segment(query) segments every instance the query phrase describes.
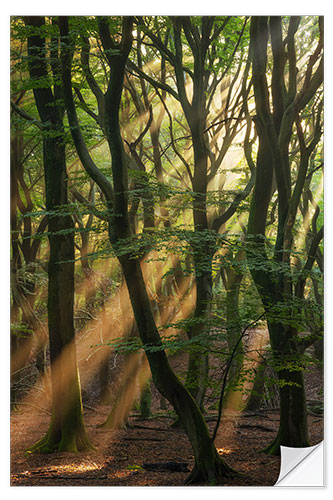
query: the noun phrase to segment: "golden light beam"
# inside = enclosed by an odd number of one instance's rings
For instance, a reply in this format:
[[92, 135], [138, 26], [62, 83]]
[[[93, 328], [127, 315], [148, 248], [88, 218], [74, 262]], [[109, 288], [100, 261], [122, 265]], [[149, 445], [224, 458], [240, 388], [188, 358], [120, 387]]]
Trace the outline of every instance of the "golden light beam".
[[[238, 421], [243, 411], [246, 406], [246, 402], [254, 384], [254, 380], [247, 377], [245, 381], [243, 382], [242, 387], [237, 390], [231, 390], [228, 395], [224, 403], [222, 417], [215, 441], [217, 448], [230, 448], [236, 440], [235, 436], [237, 429]], [[262, 357], [261, 353], [266, 345], [269, 343], [269, 338], [267, 330], [258, 330], [258, 329], [251, 332], [256, 334], [250, 336], [248, 345], [245, 353], [244, 354], [243, 365], [240, 371], [247, 373], [254, 373], [259, 364]], [[224, 424], [224, 416], [227, 418], [232, 416], [232, 424], [229, 420], [227, 425]], [[247, 352], [251, 352], [251, 356], [247, 355]], [[219, 431], [223, 427], [223, 432]]]
[[[91, 377], [95, 375], [101, 362], [105, 357], [110, 355], [110, 350], [100, 348], [94, 356], [91, 356], [91, 346], [100, 343], [100, 330], [89, 322], [80, 334], [79, 338], [76, 342], [76, 351], [80, 372], [81, 383], [83, 387], [88, 383]], [[61, 380], [61, 387], [57, 392], [64, 395], [64, 388], [68, 387], [70, 375], [70, 372], [67, 373], [66, 367], [73, 356], [73, 345], [68, 345], [53, 367], [55, 379]], [[122, 331], [132, 325], [133, 319], [133, 313], [129, 302], [127, 299], [127, 309], [123, 313], [123, 324], [116, 328], [108, 322], [108, 327], [106, 330], [106, 336], [102, 339], [104, 343], [112, 340], [121, 336]], [[50, 378], [50, 369], [42, 378], [40, 376], [33, 389], [23, 398], [22, 403], [38, 407], [40, 399], [40, 392], [38, 388], [41, 384], [48, 383]], [[120, 294], [128, 294], [124, 283], [117, 294], [108, 300], [106, 306], [114, 309], [119, 304]], [[142, 362], [142, 352], [141, 357], [133, 365], [128, 367], [128, 370], [135, 370], [135, 364], [141, 364], [146, 373], [146, 378], [150, 378], [148, 365]], [[138, 392], [134, 391], [128, 394], [124, 406], [129, 410]], [[189, 315], [194, 306], [194, 301], [189, 299], [191, 294], [187, 294], [184, 306]], [[165, 307], [165, 312], [161, 317], [162, 323], [166, 317], [170, 318], [170, 302], [178, 299], [174, 297], [170, 297], [169, 308]], [[187, 278], [183, 284], [183, 294], [187, 289]], [[157, 281], [162, 279], [163, 269], [161, 269], [161, 273], [158, 277]], [[178, 312], [174, 304], [173, 316]], [[89, 360], [89, 369], [86, 370], [88, 364], [84, 362]], [[103, 312], [101, 310], [99, 319], [101, 320]], [[140, 380], [144, 381], [144, 377], [140, 376]]]

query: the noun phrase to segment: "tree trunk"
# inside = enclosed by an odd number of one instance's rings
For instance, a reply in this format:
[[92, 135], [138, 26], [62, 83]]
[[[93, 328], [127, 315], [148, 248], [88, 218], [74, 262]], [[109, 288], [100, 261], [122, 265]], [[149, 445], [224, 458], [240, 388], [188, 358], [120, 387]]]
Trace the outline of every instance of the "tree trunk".
[[[122, 265], [130, 296], [133, 309], [141, 339], [147, 348], [146, 353], [149, 363], [154, 383], [159, 391], [171, 404], [179, 416], [193, 448], [195, 460], [195, 466], [186, 483], [205, 482], [211, 484], [219, 484], [226, 478], [231, 476], [235, 473], [223, 460], [218, 454], [209, 434], [207, 426], [199, 409], [194, 399], [181, 383], [172, 370], [163, 349], [155, 350], [159, 345], [161, 348], [161, 341], [154, 321], [141, 270], [140, 264], [137, 259], [132, 259], [127, 256], [118, 257]], [[150, 351], [149, 346], [155, 349]]]
[[247, 401], [245, 411], [255, 411], [260, 409], [262, 403], [265, 385], [265, 379], [266, 363], [265, 359], [261, 359], [257, 366], [253, 384], [251, 392]]
[[[10, 380], [10, 398], [11, 408], [16, 409], [15, 403], [17, 399], [17, 385], [20, 380], [20, 372], [16, 370], [14, 363], [14, 357], [18, 351], [19, 347], [19, 337], [14, 333], [10, 333], [10, 359], [11, 363], [10, 370], [11, 375]], [[15, 301], [14, 296], [11, 305], [11, 316], [10, 314], [11, 323], [14, 324], [17, 322], [18, 318], [19, 308]]]
[[[58, 234], [62, 231], [73, 229], [74, 225], [70, 216], [55, 216], [49, 219], [49, 230], [50, 254], [48, 268], [48, 320], [50, 351], [52, 391], [52, 414], [50, 426], [46, 436], [32, 447], [30, 451], [46, 452], [61, 451], [79, 451], [91, 448], [84, 427], [80, 388], [76, 357], [74, 324], [73, 319], [74, 295], [74, 236], [72, 231], [67, 234]], [[64, 146], [57, 140], [49, 138], [44, 138], [44, 164], [46, 180], [47, 208], [51, 210], [65, 202], [66, 191]], [[57, 198], [57, 190], [61, 196]]]
[[241, 393], [242, 387], [238, 387], [238, 383], [241, 376], [244, 358], [244, 350], [242, 341], [238, 343], [242, 332], [241, 321], [239, 314], [239, 296], [240, 286], [243, 275], [232, 269], [227, 269], [226, 298], [226, 325], [229, 356], [233, 352], [234, 348], [237, 343], [238, 345], [230, 366], [227, 386], [223, 404], [225, 408], [240, 410], [242, 407]]
[[140, 366], [141, 354], [136, 352], [137, 353], [127, 353], [125, 356], [125, 364], [121, 376], [121, 382], [115, 399], [112, 405], [112, 409], [104, 423], [100, 425], [101, 428], [117, 430], [115, 429], [124, 429], [127, 425], [128, 415], [137, 397], [138, 385], [138, 374]]
[[324, 339], [322, 338], [314, 343], [314, 351], [315, 359], [322, 362], [324, 361]]
[[[102, 358], [99, 369], [99, 403], [102, 405], [106, 405], [110, 404], [112, 398], [110, 386], [110, 371], [109, 360], [110, 356], [108, 355]], [[105, 345], [104, 349], [108, 349], [111, 353], [111, 349], [106, 346]]]
[[[50, 253], [48, 267], [48, 321], [51, 368], [52, 398], [52, 411], [51, 422], [46, 436], [30, 448], [29, 452], [79, 451], [91, 448], [84, 426], [80, 387], [76, 356], [74, 324], [73, 318], [74, 296], [74, 225], [70, 215], [53, 215], [48, 218]], [[43, 157], [46, 197], [46, 209], [51, 212], [67, 204], [67, 182], [64, 133], [60, 109], [56, 105], [54, 96], [50, 87], [35, 85], [34, 94], [39, 114], [45, 128], [43, 139]], [[34, 81], [47, 78], [45, 40], [38, 33], [28, 37], [29, 74]], [[44, 26], [44, 18], [34, 16], [25, 19], [27, 25], [40, 29]]]
[[283, 385], [279, 388], [280, 400], [280, 418], [279, 429], [277, 435], [273, 441], [264, 451], [270, 455], [280, 455], [280, 446], [297, 447], [305, 447], [310, 446], [308, 439], [307, 412], [306, 403], [304, 395], [304, 384], [302, 371], [292, 371], [282, 370], [278, 375], [279, 383]]
[[[278, 52], [284, 56], [282, 38], [276, 38], [277, 30], [271, 40], [274, 58], [272, 81], [274, 92], [273, 103], [270, 103], [266, 74], [267, 70], [268, 18], [264, 16], [255, 16], [251, 18], [250, 38], [251, 42], [253, 83], [256, 107], [256, 125], [259, 137], [256, 178], [249, 216], [247, 254], [252, 276], [262, 300], [266, 313], [275, 370], [279, 378], [280, 404], [280, 427], [275, 440], [264, 450], [270, 454], [280, 454], [280, 445], [296, 447], [308, 447], [307, 417], [303, 378], [300, 356], [297, 349], [297, 332], [290, 326], [282, 324], [271, 318], [272, 308], [281, 303], [287, 306], [292, 290], [290, 262], [291, 238], [293, 223], [289, 216], [292, 206], [288, 150], [293, 122], [293, 110], [291, 102], [295, 103], [297, 67], [294, 76], [294, 81], [289, 83], [290, 89], [295, 88], [289, 95], [288, 113], [276, 106], [276, 99], [283, 90], [284, 80], [284, 70], [285, 58], [279, 59], [276, 49], [278, 44], [283, 50]], [[266, 253], [265, 234], [268, 207], [272, 196], [272, 185], [273, 175], [275, 175], [278, 192], [278, 227], [275, 242], [274, 256], [271, 261]], [[276, 130], [279, 126], [281, 112], [284, 112], [280, 130]], [[271, 22], [275, 25], [280, 20], [272, 18]], [[287, 313], [292, 321], [291, 307]], [[291, 40], [293, 35], [291, 29], [290, 34]]]
[[[208, 233], [208, 225], [206, 199], [207, 191], [207, 165], [208, 159], [207, 150], [204, 140], [203, 132], [205, 125], [205, 118], [204, 103], [200, 103], [192, 112], [189, 121], [192, 136], [194, 156], [194, 173], [192, 184], [194, 193], [193, 200], [193, 217], [195, 238], [196, 242], [192, 244], [194, 259], [196, 290], [196, 305], [193, 318], [194, 325], [189, 332], [189, 338], [198, 337], [209, 334], [209, 325], [211, 312], [212, 290], [212, 261], [214, 253], [214, 237]], [[186, 381], [186, 385], [202, 410], [207, 386], [209, 367], [208, 352], [204, 349], [196, 348], [190, 351]], [[200, 77], [195, 80], [194, 85], [200, 86]]]
[[[278, 378], [279, 385], [280, 407], [280, 418], [279, 429], [276, 437], [270, 445], [264, 450], [267, 454], [274, 455], [280, 455], [280, 446], [299, 447], [309, 447], [307, 417], [307, 410], [304, 386], [303, 373], [300, 356], [297, 349], [297, 340], [295, 345], [293, 339], [293, 334], [295, 335], [291, 328], [268, 320], [268, 325], [273, 355], [273, 361]], [[290, 369], [284, 368], [290, 364]]]
[[[189, 330], [188, 335], [190, 339], [197, 337], [203, 342], [202, 336], [209, 336], [212, 293], [212, 278], [211, 269], [212, 257], [207, 255], [204, 263], [198, 259], [195, 263], [197, 271], [196, 274], [196, 305], [193, 317], [195, 323]], [[185, 385], [193, 396], [202, 411], [208, 379], [209, 364], [207, 351], [199, 345], [190, 351]], [[208, 267], [208, 270], [202, 268], [203, 266]], [[202, 247], [200, 252], [203, 253]]]
[[[112, 349], [110, 346], [104, 345], [102, 350], [107, 353], [101, 357], [99, 368], [99, 402], [103, 405], [110, 404], [111, 400], [111, 395], [110, 380], [111, 376], [110, 371], [110, 356]], [[108, 338], [107, 331], [108, 320], [105, 302], [102, 307], [101, 318], [101, 338], [102, 342], [107, 342]]]
[[151, 393], [150, 380], [149, 380], [144, 383], [144, 384], [141, 389], [140, 404], [140, 418], [142, 419], [146, 419], [152, 416], [151, 408], [151, 401], [152, 397]]
[[[195, 467], [187, 482], [196, 482], [200, 481], [215, 484], [234, 474], [218, 454], [209, 434], [207, 426], [195, 401], [173, 372], [163, 349], [150, 304], [141, 269], [139, 257], [124, 252], [124, 246], [132, 236], [128, 213], [128, 187], [127, 170], [124, 159], [124, 150], [119, 125], [119, 109], [123, 85], [125, 66], [132, 44], [133, 19], [124, 16], [121, 41], [116, 50], [109, 50], [116, 43], [111, 38], [107, 21], [103, 18], [98, 19], [99, 31], [102, 43], [110, 68], [110, 79], [105, 98], [105, 127], [112, 158], [113, 190], [101, 173], [90, 163], [83, 161], [83, 163], [91, 172], [107, 194], [109, 207], [112, 203], [115, 217], [110, 217], [109, 234], [111, 244], [117, 249], [121, 248], [122, 252], [118, 255], [125, 277], [138, 330], [145, 348], [155, 386], [170, 402], [180, 417], [192, 445], [195, 459]], [[67, 82], [65, 86], [66, 92], [65, 99], [67, 108], [71, 111], [71, 125], [76, 126], [77, 122], [71, 89], [69, 45], [66, 49], [67, 57], [63, 62], [63, 80]], [[68, 43], [68, 27], [67, 18], [60, 23], [64, 44]]]

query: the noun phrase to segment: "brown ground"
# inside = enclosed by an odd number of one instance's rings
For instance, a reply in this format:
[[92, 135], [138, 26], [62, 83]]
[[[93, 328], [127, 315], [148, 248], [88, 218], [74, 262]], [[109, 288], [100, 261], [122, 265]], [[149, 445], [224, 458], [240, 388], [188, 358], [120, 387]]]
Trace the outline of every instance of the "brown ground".
[[[97, 451], [82, 454], [62, 453], [50, 455], [25, 455], [23, 451], [38, 440], [47, 430], [49, 418], [45, 413], [37, 415], [29, 410], [12, 416], [12, 451], [11, 484], [17, 486], [75, 486], [182, 486], [188, 474], [177, 472], [152, 472], [136, 468], [143, 463], [165, 462], [170, 461], [187, 462], [191, 469], [193, 462], [192, 451], [187, 438], [183, 430], [169, 428], [171, 420], [167, 418], [156, 418], [142, 422], [135, 417], [130, 418], [131, 427], [124, 431], [106, 431], [95, 428], [107, 415], [107, 408], [101, 407], [98, 412], [86, 411], [85, 418], [87, 430]], [[237, 420], [230, 417], [221, 427], [226, 436], [218, 439], [218, 445], [223, 449], [226, 462], [243, 475], [236, 480], [228, 481], [226, 485], [253, 486], [269, 486], [275, 483], [279, 475], [280, 461], [279, 457], [271, 457], [259, 452], [274, 436], [278, 425], [278, 413], [274, 411], [260, 416], [251, 416]], [[309, 416], [311, 444], [321, 442], [323, 418]]]
[[[129, 419], [130, 426], [127, 430], [117, 431], [107, 431], [96, 428], [104, 421], [110, 410], [109, 406], [99, 406], [94, 409], [85, 409], [85, 420], [88, 433], [97, 450], [82, 454], [62, 453], [47, 455], [25, 455], [24, 451], [42, 437], [47, 430], [50, 416], [27, 406], [18, 412], [14, 412], [11, 418], [11, 486], [179, 486], [183, 485], [188, 473], [178, 472], [152, 472], [137, 467], [144, 463], [165, 462], [171, 461], [187, 462], [190, 470], [193, 464], [192, 451], [185, 433], [182, 429], [170, 429], [171, 419], [166, 412], [148, 420], [143, 421], [133, 414]], [[259, 452], [274, 438], [278, 425], [278, 410], [267, 410], [256, 414], [238, 417], [229, 413], [222, 421], [216, 443], [228, 464], [241, 473], [239, 478], [228, 481], [225, 485], [240, 486], [272, 486], [278, 478], [280, 466], [280, 458], [267, 456]], [[322, 377], [318, 369], [313, 369], [311, 373], [306, 375], [309, 399], [317, 399], [322, 385]], [[323, 418], [309, 415], [309, 428], [312, 446], [323, 439]], [[154, 407], [158, 409], [158, 395], [154, 394]], [[211, 430], [214, 425], [214, 420], [207, 419]]]

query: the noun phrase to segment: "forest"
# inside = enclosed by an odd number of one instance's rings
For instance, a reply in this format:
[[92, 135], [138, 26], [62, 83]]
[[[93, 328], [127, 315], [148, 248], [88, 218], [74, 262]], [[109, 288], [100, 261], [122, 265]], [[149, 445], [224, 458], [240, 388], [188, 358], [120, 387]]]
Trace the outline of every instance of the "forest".
[[12, 16], [10, 20], [10, 360], [11, 486], [272, 486], [279, 476], [281, 446], [301, 448], [315, 445], [323, 440], [324, 392], [323, 178], [324, 166], [323, 123], [323, 16], [165, 16]]

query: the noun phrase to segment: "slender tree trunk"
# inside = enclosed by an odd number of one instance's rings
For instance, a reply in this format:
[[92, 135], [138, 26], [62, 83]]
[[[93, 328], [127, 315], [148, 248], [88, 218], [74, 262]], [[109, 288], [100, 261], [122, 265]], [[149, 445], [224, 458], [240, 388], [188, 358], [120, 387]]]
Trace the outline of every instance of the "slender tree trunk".
[[[128, 414], [136, 397], [137, 376], [140, 362], [140, 354], [136, 352], [125, 352], [123, 356], [123, 362], [118, 370], [118, 376], [120, 381], [117, 387], [117, 392], [113, 402], [111, 411], [106, 420], [102, 423], [100, 427], [108, 429], [124, 429], [127, 424]], [[136, 326], [130, 307], [130, 301], [124, 276], [122, 274], [122, 290], [120, 294], [120, 307], [122, 323], [122, 335], [125, 342], [139, 336]], [[127, 320], [129, 315], [131, 315], [131, 321], [128, 325]]]
[[81, 235], [81, 247], [80, 252], [81, 262], [81, 266], [85, 282], [84, 287], [85, 306], [89, 311], [92, 308], [96, 291], [94, 285], [94, 273], [92, 268], [89, 263], [88, 255], [89, 251], [89, 234], [82, 232]]
[[[190, 339], [197, 337], [203, 341], [202, 335], [209, 335], [212, 294], [212, 280], [211, 267], [212, 257], [206, 256], [205, 261], [198, 259], [195, 264], [197, 270], [196, 275], [196, 290], [197, 296], [196, 301], [196, 305], [193, 317], [195, 322], [188, 333]], [[195, 399], [200, 408], [203, 409], [204, 398], [207, 386], [209, 365], [208, 360], [208, 352], [196, 346], [190, 351], [185, 385]], [[201, 248], [201, 255], [205, 251]]]
[[[230, 352], [232, 352], [238, 340], [241, 333], [241, 322], [239, 314], [239, 291], [241, 280], [241, 276], [237, 283], [235, 282], [226, 292], [226, 323], [228, 346]], [[240, 343], [235, 354], [234, 361], [231, 366], [229, 374], [231, 379], [237, 378], [237, 375], [242, 367], [244, 351], [242, 343]]]
[[[18, 336], [14, 333], [10, 333], [10, 350], [11, 368], [11, 377], [10, 381], [11, 383], [10, 394], [10, 398], [11, 408], [15, 410], [15, 403], [17, 399], [17, 388], [16, 384], [20, 381], [20, 372], [16, 370], [13, 362], [15, 354], [18, 352], [19, 347]], [[16, 324], [18, 320], [19, 308], [13, 296], [11, 306], [11, 313], [10, 318], [12, 324]]]
[[255, 411], [260, 409], [263, 399], [265, 385], [265, 381], [266, 363], [265, 359], [261, 359], [256, 367], [256, 371], [251, 392], [247, 401], [246, 404], [245, 410], [250, 412], [251, 411]]
[[[111, 377], [110, 370], [110, 362], [111, 346], [104, 346], [103, 348], [104, 352], [106, 349], [106, 355], [102, 356], [100, 363], [99, 370], [99, 401], [101, 405], [110, 404], [111, 400], [111, 394], [110, 381]], [[101, 338], [102, 342], [107, 342], [107, 328], [108, 318], [105, 303], [102, 307], [101, 318]]]
[[239, 396], [242, 388], [237, 386], [240, 376], [241, 378], [244, 358], [244, 350], [242, 342], [238, 342], [242, 331], [241, 320], [239, 314], [239, 298], [240, 286], [243, 275], [232, 269], [227, 269], [226, 298], [226, 324], [228, 348], [230, 355], [233, 351], [236, 344], [238, 345], [231, 364], [229, 371], [228, 383], [224, 399], [224, 406], [233, 409], [238, 410], [242, 408], [241, 398], [235, 397], [237, 392]]
[[314, 351], [315, 359], [322, 362], [324, 361], [324, 339], [322, 338], [314, 343]]
[[144, 383], [144, 384], [141, 389], [140, 402], [140, 418], [142, 419], [146, 419], [152, 416], [151, 408], [151, 403], [152, 397], [151, 393], [150, 380], [149, 380]]
[[[204, 117], [204, 110], [199, 106], [193, 112], [189, 122], [192, 135], [194, 155], [194, 174], [192, 184], [194, 193], [193, 206], [193, 212], [194, 230], [198, 241], [202, 235], [202, 242], [198, 244], [193, 244], [196, 291], [196, 305], [193, 317], [194, 325], [189, 332], [189, 338], [198, 337], [209, 334], [209, 327], [211, 311], [212, 291], [212, 261], [214, 253], [214, 239], [208, 237], [208, 226], [206, 201], [207, 183], [207, 167], [208, 157], [203, 135], [205, 123]], [[209, 367], [208, 351], [197, 349], [190, 351], [186, 381], [186, 385], [202, 410], [207, 386]]]
[[117, 430], [115, 429], [123, 429], [127, 427], [128, 415], [137, 397], [138, 387], [138, 376], [141, 359], [141, 353], [130, 353], [125, 355], [125, 366], [121, 378], [121, 382], [115, 399], [112, 405], [112, 409], [104, 423], [100, 425], [101, 428]]

